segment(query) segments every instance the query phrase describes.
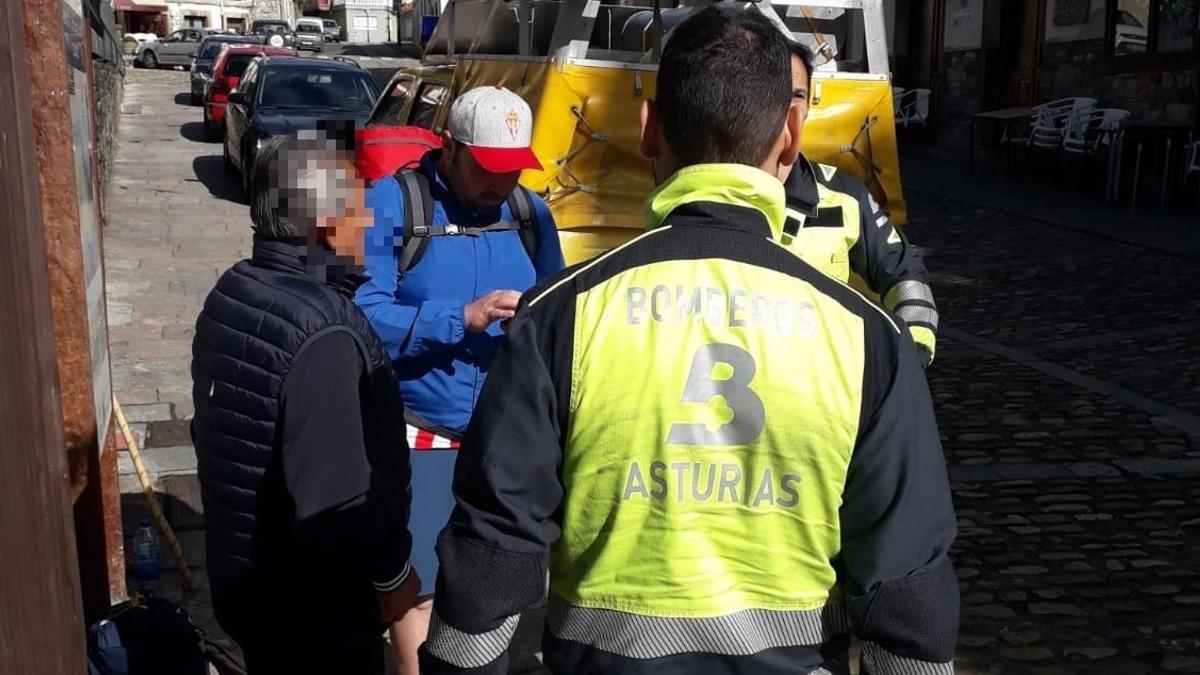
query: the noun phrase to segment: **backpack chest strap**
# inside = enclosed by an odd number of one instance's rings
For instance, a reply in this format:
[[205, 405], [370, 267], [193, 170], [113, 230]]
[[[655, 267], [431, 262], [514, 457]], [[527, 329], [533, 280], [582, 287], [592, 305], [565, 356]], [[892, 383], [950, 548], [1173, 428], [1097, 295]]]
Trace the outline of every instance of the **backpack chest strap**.
[[487, 232], [516, 230], [523, 246], [532, 261], [539, 250], [539, 235], [532, 198], [526, 189], [518, 186], [507, 199], [510, 217], [485, 226], [462, 226], [455, 224], [437, 224], [433, 222], [434, 199], [431, 193], [429, 179], [419, 171], [401, 170], [395, 176], [401, 190], [404, 206], [404, 221], [401, 252], [397, 259], [397, 275], [398, 283], [421, 259], [431, 239], [438, 236], [478, 236]]
[[414, 226], [413, 237], [429, 237], [462, 235], [471, 236], [478, 236], [488, 232], [519, 230], [521, 226], [519, 222], [504, 219], [485, 226], [463, 226], [451, 223], [440, 225]]

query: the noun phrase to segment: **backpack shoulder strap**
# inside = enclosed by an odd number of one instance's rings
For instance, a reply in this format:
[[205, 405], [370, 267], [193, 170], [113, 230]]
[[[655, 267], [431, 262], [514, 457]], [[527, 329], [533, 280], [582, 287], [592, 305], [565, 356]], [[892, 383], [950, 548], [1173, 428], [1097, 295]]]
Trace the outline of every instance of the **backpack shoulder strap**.
[[507, 202], [512, 217], [518, 221], [518, 232], [524, 247], [531, 260], [535, 258], [539, 245], [539, 229], [536, 222], [534, 206], [530, 194], [523, 186], [518, 185], [509, 196]]
[[428, 245], [432, 218], [433, 205], [428, 178], [418, 171], [402, 170], [395, 175], [401, 190], [405, 206], [401, 253], [397, 262], [397, 273], [400, 278], [420, 261]]

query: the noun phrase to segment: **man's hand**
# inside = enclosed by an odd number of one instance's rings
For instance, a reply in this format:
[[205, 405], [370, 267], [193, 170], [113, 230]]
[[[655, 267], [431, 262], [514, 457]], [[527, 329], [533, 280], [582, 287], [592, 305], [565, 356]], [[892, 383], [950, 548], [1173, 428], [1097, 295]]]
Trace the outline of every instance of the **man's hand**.
[[377, 594], [380, 611], [380, 617], [384, 623], [393, 623], [399, 620], [411, 609], [418, 604], [418, 599], [421, 586], [421, 582], [415, 569], [411, 569], [408, 577], [394, 590]]
[[399, 621], [393, 623], [389, 630], [399, 675], [420, 675], [418, 649], [425, 642], [428, 633], [432, 607], [432, 598], [427, 598], [412, 609]]
[[520, 293], [512, 290], [496, 290], [469, 304], [464, 309], [464, 317], [468, 329], [476, 333], [485, 331], [492, 323], [512, 318], [515, 314], [520, 297]]

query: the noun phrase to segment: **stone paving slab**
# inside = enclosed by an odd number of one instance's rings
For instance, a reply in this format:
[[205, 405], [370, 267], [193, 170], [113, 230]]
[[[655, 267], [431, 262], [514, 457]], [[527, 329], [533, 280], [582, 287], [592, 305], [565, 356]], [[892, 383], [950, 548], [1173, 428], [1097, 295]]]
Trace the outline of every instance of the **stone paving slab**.
[[1143, 248], [1011, 216], [1003, 217], [984, 209], [930, 196], [923, 204], [916, 200], [910, 230], [924, 254], [939, 292], [937, 299], [946, 324], [1006, 344], [1026, 345], [1075, 337], [1092, 337], [1116, 331], [1128, 331], [1192, 321], [1200, 314], [1200, 298], [1194, 292], [1200, 279], [1196, 264]]
[[[191, 415], [189, 368], [191, 333], [202, 300], [215, 283], [219, 272], [249, 253], [250, 227], [247, 207], [240, 199], [236, 181], [223, 173], [220, 143], [207, 143], [193, 131], [201, 119], [201, 108], [180, 104], [175, 98], [188, 87], [187, 73], [180, 71], [131, 70], [127, 83], [126, 103], [141, 113], [123, 115], [113, 182], [109, 187], [105, 249], [110, 318], [116, 316], [114, 335], [112, 350], [115, 391], [120, 401], [169, 404], [177, 417]], [[214, 199], [214, 192], [238, 199]]]
[[[159, 477], [175, 474], [196, 473], [196, 457], [194, 448], [190, 445], [184, 446], [149, 448], [141, 449], [140, 454], [144, 468], [150, 475]], [[118, 475], [135, 474], [130, 454], [123, 451], [118, 458]]]
[[1069, 350], [1050, 352], [1046, 355], [1048, 359], [1057, 360], [1065, 366], [1083, 374], [1102, 377], [1151, 398], [1166, 402], [1200, 417], [1200, 341], [1196, 340], [1194, 331], [1161, 337], [1143, 342], [1128, 340], [1084, 350]]
[[925, 250], [944, 327], [938, 360], [928, 372], [949, 463], [961, 531], [952, 553], [959, 571], [964, 606], [957, 664], [960, 673], [1120, 673], [1198, 672], [1200, 618], [1193, 600], [1199, 591], [1197, 487], [1200, 483], [1200, 437], [1189, 433], [1187, 417], [1196, 413], [1189, 390], [1200, 333], [1186, 328], [1199, 317], [1200, 265], [1147, 249], [994, 212], [926, 193], [913, 193], [908, 235]]
[[948, 460], [952, 468], [977, 466], [1024, 465], [1060, 465], [1084, 462], [1105, 464], [1124, 457], [1188, 458], [1189, 453], [1200, 452], [1200, 439], [1190, 438], [1185, 430], [1156, 422], [1154, 415], [1106, 396], [1080, 389], [1069, 383], [1049, 378], [1018, 363], [983, 354], [974, 359], [935, 363], [929, 377]]
[[1061, 673], [1118, 673], [1195, 672], [1170, 668], [1200, 654], [1200, 569], [1195, 564], [1200, 549], [1200, 473], [1161, 478], [1118, 477], [1095, 480], [1074, 479], [983, 484], [955, 483], [955, 497], [961, 533], [954, 547], [963, 600], [960, 663], [981, 672], [1026, 673], [1038, 665], [1052, 664]]
[[169, 404], [161, 403], [149, 404], [122, 406], [122, 412], [127, 422], [132, 423], [145, 423], [171, 419], [171, 410]]

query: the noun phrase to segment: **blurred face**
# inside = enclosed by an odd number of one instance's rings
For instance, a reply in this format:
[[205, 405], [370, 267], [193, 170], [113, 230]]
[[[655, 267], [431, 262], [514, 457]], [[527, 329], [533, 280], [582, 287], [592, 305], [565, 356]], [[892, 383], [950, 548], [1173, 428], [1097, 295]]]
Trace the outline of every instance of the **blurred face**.
[[317, 218], [316, 225], [324, 243], [338, 255], [360, 266], [365, 263], [365, 231], [373, 224], [373, 217], [365, 202], [365, 185], [348, 157], [340, 157], [335, 160], [321, 160], [320, 168], [332, 171], [336, 175], [339, 188], [329, 202], [319, 205], [320, 212], [331, 214]]
[[491, 213], [500, 207], [516, 187], [520, 176], [520, 171], [498, 174], [489, 172], [479, 165], [464, 145], [455, 141], [447, 135], [444, 140], [446, 148], [440, 161], [439, 167], [459, 201], [476, 213]]

